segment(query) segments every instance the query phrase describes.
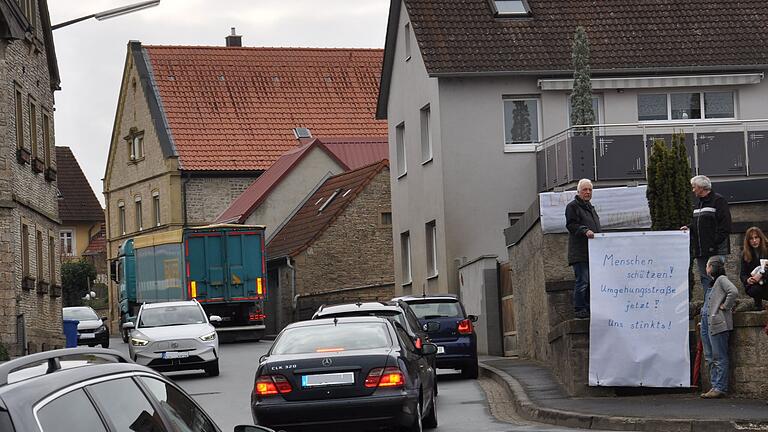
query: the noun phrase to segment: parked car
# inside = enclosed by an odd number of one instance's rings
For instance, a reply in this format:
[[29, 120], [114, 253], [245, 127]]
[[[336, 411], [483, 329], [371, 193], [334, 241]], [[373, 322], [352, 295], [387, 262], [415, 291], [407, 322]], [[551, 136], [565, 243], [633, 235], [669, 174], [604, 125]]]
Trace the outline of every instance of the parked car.
[[78, 336], [77, 345], [87, 345], [91, 347], [99, 344], [104, 348], [109, 348], [109, 331], [107, 327], [104, 323], [108, 317], [99, 317], [97, 313], [90, 307], [86, 306], [79, 306], [75, 307], [63, 307], [63, 319], [79, 321], [77, 328]]
[[[438, 295], [406, 296], [393, 299], [407, 302], [423, 326], [429, 326], [431, 341], [437, 345], [436, 364], [438, 368], [460, 369], [463, 376], [475, 379], [478, 375], [477, 340], [473, 324], [478, 318], [473, 315], [467, 315], [463, 305], [456, 296], [448, 294]], [[439, 323], [438, 329], [434, 329], [430, 323]]]
[[342, 317], [298, 322], [291, 324], [281, 331], [267, 354], [261, 358], [256, 372], [251, 401], [253, 417], [256, 423], [277, 429], [362, 430], [369, 428], [397, 428], [408, 431], [421, 431], [422, 427], [433, 428], [438, 425], [434, 391], [434, 373], [425, 356], [436, 353], [437, 348], [434, 344], [426, 343], [417, 349], [410, 336], [400, 324], [393, 320], [377, 317]]
[[[192, 431], [197, 432], [221, 432], [210, 417], [184, 390], [157, 372], [134, 363], [117, 351], [98, 348], [71, 348], [33, 354], [0, 364], [0, 430], [4, 432], [141, 431], [164, 432]], [[241, 425], [234, 428], [235, 432], [275, 432], [262, 426]]]
[[135, 324], [131, 321], [122, 325], [124, 329], [130, 330], [129, 353], [132, 360], [140, 364], [162, 371], [203, 369], [210, 376], [219, 376], [219, 341], [215, 328], [211, 323], [221, 322], [221, 317], [214, 315], [207, 317], [201, 305], [195, 300], [144, 304], [140, 307]]

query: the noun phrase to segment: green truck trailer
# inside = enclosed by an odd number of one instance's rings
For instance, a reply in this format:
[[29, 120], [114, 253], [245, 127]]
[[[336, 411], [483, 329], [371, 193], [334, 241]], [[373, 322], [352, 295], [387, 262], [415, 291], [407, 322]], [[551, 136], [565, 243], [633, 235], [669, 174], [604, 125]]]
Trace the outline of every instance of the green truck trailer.
[[213, 225], [142, 235], [127, 240], [120, 246], [118, 257], [113, 263], [112, 271], [113, 279], [119, 284], [118, 307], [120, 315], [120, 326], [124, 342], [128, 339], [127, 331], [122, 330], [122, 324], [134, 321], [141, 304], [182, 300], [196, 298], [209, 315], [218, 315], [223, 319], [217, 330], [222, 340], [259, 340], [265, 332], [263, 305], [267, 294], [264, 226], [234, 225]]

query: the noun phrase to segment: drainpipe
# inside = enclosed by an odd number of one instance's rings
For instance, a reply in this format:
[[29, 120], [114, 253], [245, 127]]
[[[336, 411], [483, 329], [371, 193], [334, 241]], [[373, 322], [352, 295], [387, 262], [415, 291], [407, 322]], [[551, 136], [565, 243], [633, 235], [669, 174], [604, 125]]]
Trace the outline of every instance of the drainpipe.
[[[187, 218], [188, 220], [187, 211], [187, 185], [191, 178], [191, 174], [187, 173], [185, 178], [183, 179], [182, 184], [182, 202], [183, 208], [182, 206], [183, 218], [183, 227], [187, 227]], [[182, 172], [182, 176], [184, 175]]]
[[291, 319], [293, 322], [296, 318], [296, 310], [298, 298], [295, 287], [295, 269], [291, 262], [291, 258], [289, 255], [286, 259], [286, 263], [287, 267], [291, 270]]

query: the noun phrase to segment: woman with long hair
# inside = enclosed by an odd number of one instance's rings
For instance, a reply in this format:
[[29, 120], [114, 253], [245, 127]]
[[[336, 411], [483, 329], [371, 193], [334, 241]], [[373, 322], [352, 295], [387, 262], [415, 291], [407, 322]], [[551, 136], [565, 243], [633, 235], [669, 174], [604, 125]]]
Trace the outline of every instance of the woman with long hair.
[[761, 264], [761, 259], [764, 260], [768, 259], [768, 240], [761, 229], [753, 226], [747, 229], [744, 238], [740, 274], [740, 278], [747, 294], [754, 299], [754, 308], [757, 312], [763, 310], [763, 300], [768, 300], [768, 276], [765, 275], [765, 268]]
[[720, 398], [725, 396], [728, 390], [729, 382], [729, 352], [728, 347], [730, 334], [733, 329], [732, 309], [738, 296], [738, 290], [725, 274], [725, 265], [720, 257], [714, 256], [709, 259], [706, 265], [706, 272], [714, 281], [712, 288], [708, 291], [701, 312], [701, 338], [705, 360], [710, 372], [711, 390], [701, 395], [702, 398]]

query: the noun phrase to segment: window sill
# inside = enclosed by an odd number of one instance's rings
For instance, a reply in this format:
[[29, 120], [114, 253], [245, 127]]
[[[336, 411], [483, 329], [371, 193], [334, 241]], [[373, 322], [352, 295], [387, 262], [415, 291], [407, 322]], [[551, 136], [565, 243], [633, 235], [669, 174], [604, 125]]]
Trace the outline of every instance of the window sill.
[[142, 158], [134, 159], [130, 159], [128, 162], [129, 165], [134, 165], [145, 160], [145, 157], [140, 157]]
[[436, 274], [429, 276], [425, 279], [428, 281], [430, 280], [437, 279], [439, 275], [439, 274], [436, 273]]
[[537, 148], [537, 144], [504, 144], [504, 153], [531, 153], [536, 152]]
[[397, 179], [399, 180], [403, 178], [407, 175], [407, 171], [403, 173], [398, 175]]
[[421, 163], [422, 166], [424, 166], [432, 162], [433, 161], [433, 157], [428, 158], [430, 159], [425, 160], [422, 162]]
[[411, 281], [405, 282], [400, 285], [403, 287], [411, 287], [412, 285], [412, 279]]

